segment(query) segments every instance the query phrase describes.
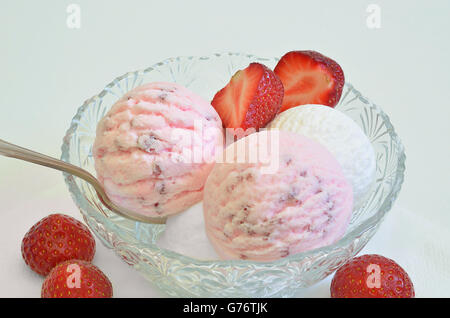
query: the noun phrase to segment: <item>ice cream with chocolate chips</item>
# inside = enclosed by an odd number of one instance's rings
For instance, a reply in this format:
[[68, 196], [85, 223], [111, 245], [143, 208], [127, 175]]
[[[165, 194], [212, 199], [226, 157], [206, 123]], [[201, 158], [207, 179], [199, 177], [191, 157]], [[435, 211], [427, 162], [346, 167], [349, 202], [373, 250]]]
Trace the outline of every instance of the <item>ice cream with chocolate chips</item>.
[[[206, 182], [203, 202], [206, 232], [217, 253], [224, 259], [244, 259], [262, 261], [270, 261], [293, 254], [332, 244], [343, 236], [348, 226], [352, 209], [353, 194], [351, 185], [344, 176], [341, 166], [331, 153], [323, 146], [309, 138], [288, 131], [279, 131], [279, 148], [277, 153], [273, 152], [279, 164], [277, 170], [270, 173], [264, 173], [262, 168], [269, 162], [242, 162], [238, 160], [216, 163]], [[263, 131], [248, 136], [227, 147], [224, 154], [244, 143], [251, 146], [244, 147], [247, 151], [263, 147], [262, 141], [271, 139], [258, 137], [270, 131]], [[236, 157], [238, 153], [234, 151], [228, 158]], [[253, 144], [249, 143], [250, 138], [254, 140]]]
[[136, 87], [117, 101], [99, 123], [93, 150], [97, 175], [108, 195], [116, 204], [148, 216], [165, 216], [180, 212], [202, 200], [204, 183], [212, 168], [215, 152], [223, 146], [223, 132], [221, 120], [211, 104], [181, 85], [173, 83], [155, 82]]

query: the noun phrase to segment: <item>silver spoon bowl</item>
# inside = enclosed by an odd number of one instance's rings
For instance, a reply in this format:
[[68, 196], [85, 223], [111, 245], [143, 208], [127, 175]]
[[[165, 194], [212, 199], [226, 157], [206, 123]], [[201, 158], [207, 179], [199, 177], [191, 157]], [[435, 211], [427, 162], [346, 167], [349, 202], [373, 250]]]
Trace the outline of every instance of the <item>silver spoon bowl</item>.
[[65, 172], [80, 178], [91, 184], [94, 188], [101, 202], [111, 211], [121, 216], [136, 221], [157, 224], [165, 224], [167, 218], [165, 217], [158, 218], [145, 216], [123, 207], [118, 206], [112, 202], [106, 193], [101, 183], [91, 174], [87, 171], [76, 166], [65, 162], [28, 149], [9, 143], [0, 139], [0, 155], [17, 159], [22, 160], [47, 167]]

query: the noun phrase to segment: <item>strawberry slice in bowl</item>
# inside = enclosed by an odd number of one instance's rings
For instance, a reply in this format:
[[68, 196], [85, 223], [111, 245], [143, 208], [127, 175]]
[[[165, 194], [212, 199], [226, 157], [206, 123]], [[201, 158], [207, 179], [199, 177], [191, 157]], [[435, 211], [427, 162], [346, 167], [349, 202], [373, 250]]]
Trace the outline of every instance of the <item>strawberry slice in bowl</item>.
[[281, 80], [284, 86], [285, 92], [282, 106], [280, 112], [296, 106], [308, 104], [319, 104], [334, 107], [338, 103], [341, 96], [345, 80], [344, 74], [341, 67], [333, 60], [315, 51], [292, 51], [285, 54], [279, 61], [274, 70]]
[[278, 112], [281, 106], [284, 94], [284, 90], [282, 82], [274, 72], [264, 65], [259, 63], [251, 63], [247, 68], [237, 71], [226, 86], [216, 93], [211, 103], [221, 118], [224, 128], [241, 128], [245, 130], [249, 128], [259, 129], [267, 125], [275, 116]]

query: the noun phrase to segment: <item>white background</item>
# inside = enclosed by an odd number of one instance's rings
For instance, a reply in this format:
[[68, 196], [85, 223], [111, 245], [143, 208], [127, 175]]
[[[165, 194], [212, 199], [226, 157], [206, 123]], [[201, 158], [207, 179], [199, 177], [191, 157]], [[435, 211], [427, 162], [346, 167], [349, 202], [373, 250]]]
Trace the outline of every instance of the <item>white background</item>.
[[[419, 1], [300, 1], [264, 0], [254, 1], [235, 0], [219, 1], [114, 1], [110, 0], [46, 1], [0, 0], [0, 138], [59, 158], [62, 139], [77, 108], [88, 98], [97, 93], [114, 78], [126, 72], [144, 68], [168, 57], [183, 55], [205, 55], [216, 52], [239, 51], [264, 56], [279, 56], [293, 49], [313, 49], [328, 55], [340, 63], [348, 80], [366, 96], [381, 106], [389, 115], [406, 148], [407, 160], [406, 177], [400, 197], [377, 233], [361, 253], [378, 253], [394, 259], [409, 272], [419, 297], [450, 297], [450, 249], [446, 246], [450, 241], [450, 149], [450, 113], [449, 62], [450, 0]], [[8, 158], [0, 157], [0, 297], [39, 297], [42, 279], [28, 269], [21, 258], [20, 246], [23, 235], [36, 221], [52, 212], [63, 212], [82, 219], [66, 189], [61, 173]], [[98, 242], [95, 262], [113, 281], [115, 297], [164, 297], [136, 272]], [[68, 29], [66, 8], [72, 2], [81, 6], [81, 29]], [[381, 7], [381, 29], [368, 29], [366, 8], [372, 2]], [[329, 278], [317, 285], [300, 293], [304, 297], [329, 297]]]

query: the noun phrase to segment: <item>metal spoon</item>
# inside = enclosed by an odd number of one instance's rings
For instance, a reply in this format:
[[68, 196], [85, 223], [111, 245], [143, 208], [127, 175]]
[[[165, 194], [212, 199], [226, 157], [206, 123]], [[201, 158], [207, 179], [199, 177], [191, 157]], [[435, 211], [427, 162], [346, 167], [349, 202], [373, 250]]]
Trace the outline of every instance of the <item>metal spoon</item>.
[[76, 176], [90, 183], [94, 188], [101, 202], [111, 211], [119, 215], [132, 220], [141, 222], [157, 224], [166, 224], [166, 217], [157, 218], [144, 216], [125, 208], [118, 206], [111, 201], [105, 192], [102, 185], [100, 183], [94, 176], [85, 170], [71, 164], [65, 162], [33, 151], [7, 142], [0, 139], [0, 154], [9, 157], [19, 159], [65, 172]]

